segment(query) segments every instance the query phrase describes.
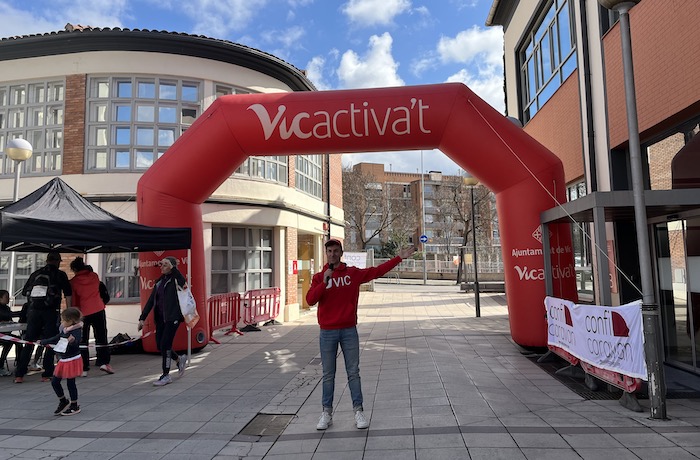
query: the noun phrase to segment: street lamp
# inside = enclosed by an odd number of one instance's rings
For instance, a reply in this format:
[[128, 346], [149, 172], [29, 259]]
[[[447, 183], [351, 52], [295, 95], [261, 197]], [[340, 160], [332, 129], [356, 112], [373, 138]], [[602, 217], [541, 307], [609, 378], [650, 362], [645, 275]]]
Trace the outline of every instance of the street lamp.
[[646, 207], [644, 199], [644, 188], [636, 102], [630, 26], [629, 11], [639, 0], [598, 0], [599, 4], [608, 9], [612, 9], [620, 13], [619, 24], [621, 36], [623, 68], [629, 142], [630, 160], [636, 231], [642, 291], [642, 309], [646, 359], [649, 377], [650, 415], [652, 419], [666, 419], [666, 390], [660, 342], [661, 333], [659, 308], [656, 302], [652, 275]]
[[[15, 174], [13, 198], [13, 202], [17, 202], [19, 195], [19, 185], [22, 163], [31, 157], [33, 153], [33, 147], [27, 140], [18, 138], [8, 141], [5, 147], [5, 155], [15, 162]], [[13, 250], [10, 255], [10, 260], [8, 284], [8, 290], [10, 294], [10, 298], [14, 300], [14, 287], [16, 264], [16, 254]]]
[[470, 187], [471, 203], [471, 216], [472, 238], [473, 244], [472, 248], [473, 250], [472, 254], [474, 273], [474, 283], [475, 303], [476, 317], [480, 317], [480, 297], [478, 277], [477, 262], [476, 235], [476, 229], [475, 220], [476, 212], [474, 196], [474, 189], [479, 183], [478, 179], [467, 173], [466, 177], [463, 177], [463, 183]]

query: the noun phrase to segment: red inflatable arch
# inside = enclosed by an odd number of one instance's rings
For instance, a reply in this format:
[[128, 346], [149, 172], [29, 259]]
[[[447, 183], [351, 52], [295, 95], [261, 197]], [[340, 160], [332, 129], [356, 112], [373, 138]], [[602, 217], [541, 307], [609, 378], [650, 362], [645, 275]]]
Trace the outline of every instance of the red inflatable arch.
[[[563, 166], [557, 157], [482, 100], [462, 83], [423, 86], [354, 90], [238, 95], [220, 97], [139, 180], [137, 193], [139, 223], [192, 228], [191, 288], [197, 299], [201, 317], [205, 319], [205, 274], [201, 205], [249, 155], [279, 155], [431, 149], [438, 148], [496, 194], [511, 334], [517, 344], [533, 347], [546, 346], [544, 261], [540, 233], [540, 212], [566, 200]], [[569, 226], [551, 228], [552, 261], [554, 276], [554, 295], [576, 300], [576, 292]], [[142, 302], [146, 300], [152, 286], [144, 280], [156, 279], [160, 272], [153, 262], [163, 255], [141, 254]], [[194, 346], [204, 346], [209, 336], [207, 321], [203, 320], [193, 330]], [[187, 334], [181, 329], [175, 343], [176, 348], [185, 348]], [[155, 343], [151, 335], [143, 342], [147, 351], [155, 351]], [[186, 251], [174, 255], [186, 259]]]

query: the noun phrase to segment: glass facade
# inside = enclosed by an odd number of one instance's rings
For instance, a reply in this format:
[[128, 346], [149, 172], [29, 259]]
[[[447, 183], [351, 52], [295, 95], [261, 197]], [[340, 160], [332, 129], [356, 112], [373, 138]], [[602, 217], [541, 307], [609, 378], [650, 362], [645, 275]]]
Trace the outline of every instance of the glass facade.
[[142, 171], [151, 166], [195, 120], [201, 112], [201, 82], [164, 77], [126, 76], [90, 77], [88, 85], [88, 107], [86, 140], [87, 154], [85, 172], [124, 172]]
[[541, 17], [529, 32], [519, 52], [519, 60], [521, 79], [520, 86], [523, 101], [522, 108], [523, 112], [522, 119], [524, 123], [530, 120], [550, 98], [577, 66], [576, 55], [575, 32], [569, 0], [551, 0], [546, 4]]
[[211, 290], [211, 294], [216, 294], [232, 292], [244, 292], [248, 290], [273, 287], [273, 232], [271, 228], [254, 228], [219, 226], [212, 226]]
[[303, 155], [296, 158], [296, 188], [301, 191], [318, 198], [322, 198], [322, 188], [321, 181], [323, 176], [322, 171], [323, 159], [323, 155]]
[[[32, 144], [33, 150], [32, 158], [22, 163], [22, 175], [60, 174], [62, 167], [65, 83], [62, 79], [36, 82], [0, 85], [0, 153], [4, 152], [7, 142], [12, 139], [23, 138]], [[3, 153], [0, 156], [0, 177], [13, 175], [15, 163]]]

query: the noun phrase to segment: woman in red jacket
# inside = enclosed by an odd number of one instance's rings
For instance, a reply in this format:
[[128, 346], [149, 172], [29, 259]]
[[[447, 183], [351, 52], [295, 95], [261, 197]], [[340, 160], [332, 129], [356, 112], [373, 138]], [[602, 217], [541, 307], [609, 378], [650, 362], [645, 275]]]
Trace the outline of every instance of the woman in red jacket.
[[83, 315], [83, 324], [81, 353], [83, 362], [83, 377], [86, 377], [90, 367], [88, 345], [90, 326], [93, 329], [97, 348], [96, 364], [100, 370], [108, 374], [115, 373], [110, 364], [110, 354], [107, 339], [107, 331], [105, 305], [100, 294], [100, 281], [98, 275], [92, 271], [91, 267], [85, 264], [82, 257], [77, 257], [69, 264], [74, 276], [70, 281], [73, 292], [72, 306], [80, 309]]

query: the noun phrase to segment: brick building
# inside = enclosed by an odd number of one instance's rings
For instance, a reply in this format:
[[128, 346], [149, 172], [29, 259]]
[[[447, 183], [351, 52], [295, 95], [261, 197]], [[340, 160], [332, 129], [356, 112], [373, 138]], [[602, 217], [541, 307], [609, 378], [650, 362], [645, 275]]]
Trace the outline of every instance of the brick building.
[[[563, 160], [570, 202], [564, 205], [573, 218], [579, 293], [585, 299], [604, 305], [625, 303], [641, 298], [639, 260], [632, 208], [629, 145], [619, 14], [601, 7], [597, 1], [569, 0], [541, 0], [525, 2], [494, 0], [486, 25], [503, 26], [505, 47], [504, 63], [507, 115], [521, 119], [525, 130]], [[700, 175], [700, 90], [700, 80], [694, 77], [700, 68], [700, 54], [695, 51], [700, 32], [695, 25], [700, 19], [700, 11], [693, 0], [643, 0], [632, 2], [629, 13], [637, 107], [651, 252], [656, 298], [661, 310], [665, 358], [670, 363], [700, 374], [700, 357], [696, 345], [700, 328], [700, 267], [696, 261], [700, 255], [700, 198], [697, 191]], [[544, 222], [571, 222], [559, 209], [543, 213]]]
[[[360, 163], [353, 166], [353, 170], [370, 177], [377, 188], [383, 192], [386, 198], [405, 200], [409, 205], [400, 207], [402, 211], [407, 211], [415, 217], [409, 221], [405, 219], [400, 220], [397, 225], [412, 225], [405, 243], [414, 245], [425, 250], [427, 254], [440, 260], [451, 261], [460, 254], [460, 248], [471, 240], [471, 232], [470, 221], [472, 212], [469, 186], [464, 185], [463, 176], [452, 176], [444, 175], [439, 171], [431, 171], [423, 175], [422, 182], [420, 173], [413, 173], [386, 171], [384, 164], [368, 163]], [[500, 243], [495, 206], [495, 198], [489, 190], [478, 184], [475, 188], [476, 228], [478, 249], [482, 266], [492, 263], [498, 266], [501, 262]], [[380, 253], [383, 247], [398, 230], [395, 225], [391, 225], [368, 241], [366, 247]], [[359, 250], [359, 238], [351, 226], [346, 226], [347, 246]], [[375, 233], [375, 227], [369, 218], [365, 231], [370, 234]], [[418, 239], [422, 233], [428, 237], [428, 242], [421, 246]], [[471, 242], [466, 252], [471, 254]], [[425, 228], [421, 226], [425, 214]], [[346, 209], [346, 221], [350, 217]]]

